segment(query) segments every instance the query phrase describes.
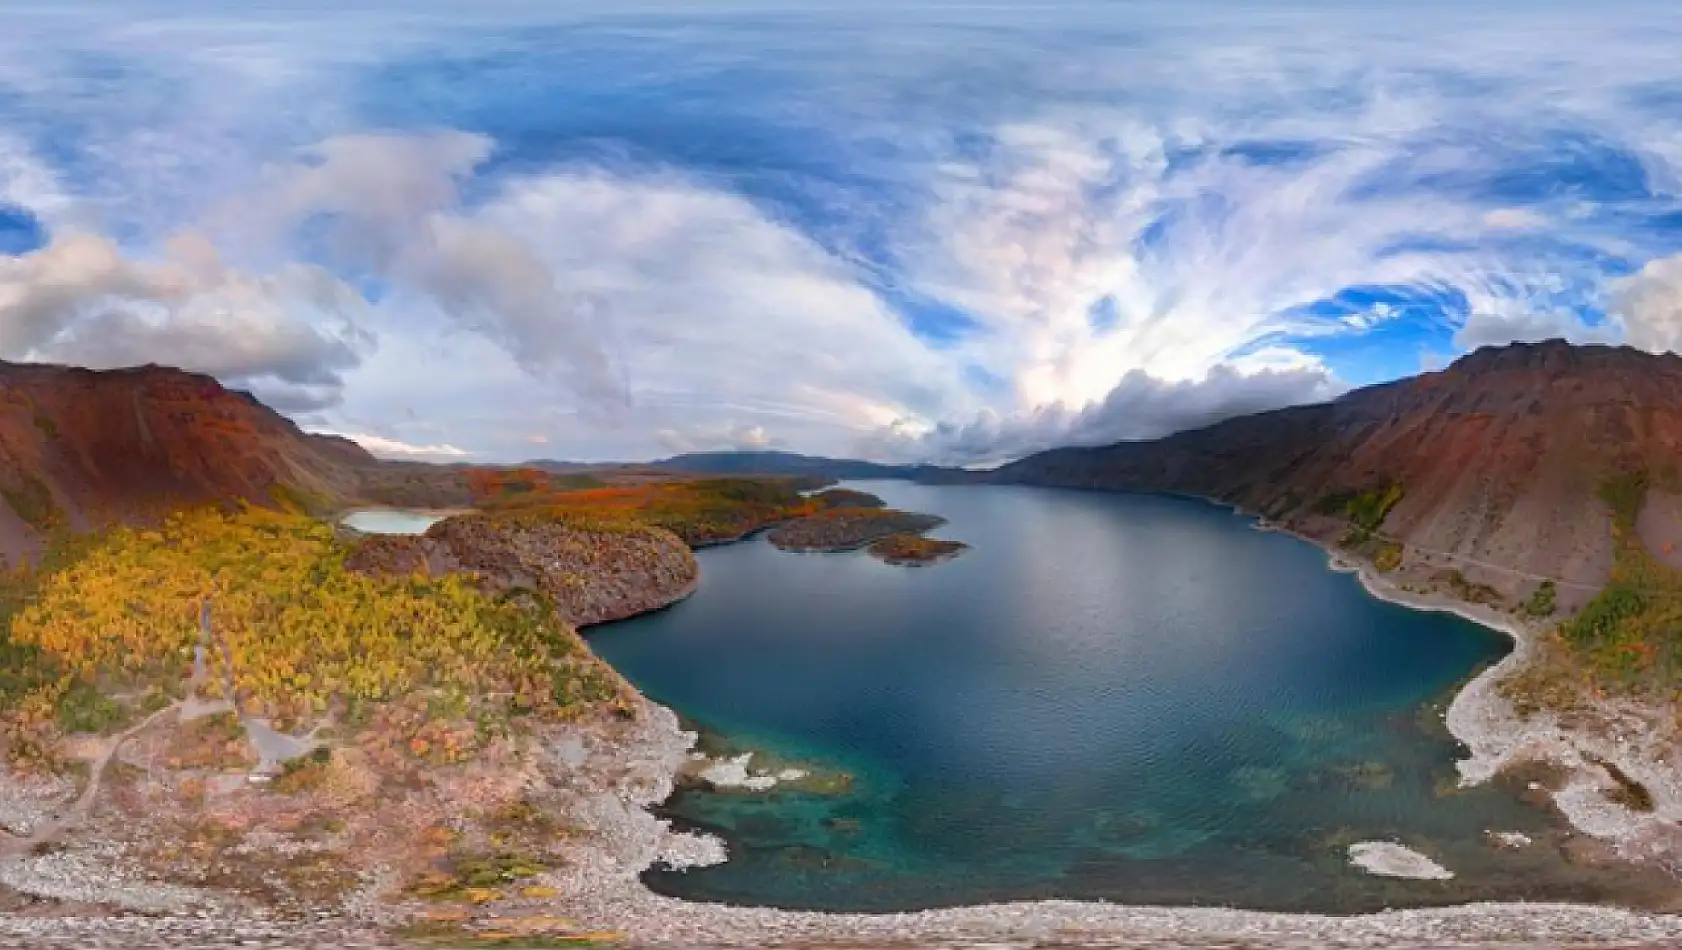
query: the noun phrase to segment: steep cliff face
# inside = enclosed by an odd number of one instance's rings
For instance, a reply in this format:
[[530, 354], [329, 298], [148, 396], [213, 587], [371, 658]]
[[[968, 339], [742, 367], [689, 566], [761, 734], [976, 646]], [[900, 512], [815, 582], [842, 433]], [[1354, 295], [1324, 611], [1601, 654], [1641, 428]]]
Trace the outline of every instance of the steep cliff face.
[[[1594, 586], [1606, 580], [1613, 560], [1609, 513], [1596, 492], [1614, 473], [1648, 471], [1659, 488], [1674, 482], [1682, 446], [1682, 358], [1611, 347], [1581, 347], [1550, 341], [1478, 350], [1439, 372], [1350, 392], [1334, 402], [1246, 416], [1159, 440], [1044, 452], [999, 469], [994, 480], [1091, 488], [1192, 493], [1243, 506], [1316, 537], [1334, 538], [1348, 523], [1334, 502], [1339, 494], [1401, 487], [1401, 497], [1383, 516], [1379, 531], [1422, 552], [1452, 553], [1460, 564], [1493, 566], [1490, 582], [1516, 589], [1542, 575]], [[1663, 513], [1682, 510], [1655, 492], [1642, 532], [1660, 547], [1682, 539], [1682, 522]]]
[[371, 455], [344, 439], [308, 434], [246, 394], [225, 388], [210, 377], [156, 366], [96, 372], [79, 368], [0, 363], [0, 550], [11, 556], [29, 549], [42, 533], [61, 527], [82, 528], [208, 499], [243, 498], [270, 503], [277, 490], [337, 498], [354, 492], [360, 469], [375, 464]]
[[44, 533], [59, 527], [83, 529], [108, 521], [141, 516], [180, 504], [235, 497], [271, 503], [277, 490], [339, 498], [354, 493], [361, 469], [374, 465], [374, 459], [354, 443], [341, 439], [307, 434], [245, 393], [226, 389], [209, 377], [156, 366], [103, 372], [56, 366], [0, 363], [0, 552], [12, 557], [29, 550]]

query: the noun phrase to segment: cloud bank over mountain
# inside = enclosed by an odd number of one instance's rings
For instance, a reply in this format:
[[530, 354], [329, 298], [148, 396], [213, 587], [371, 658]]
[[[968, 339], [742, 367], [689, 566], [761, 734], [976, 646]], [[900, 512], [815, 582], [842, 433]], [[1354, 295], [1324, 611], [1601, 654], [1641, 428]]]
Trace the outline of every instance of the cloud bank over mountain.
[[350, 433], [391, 454], [488, 459], [650, 457], [688, 448], [769, 448], [980, 464], [1055, 445], [1151, 437], [1238, 413], [1309, 401], [1437, 364], [1475, 346], [1554, 336], [1667, 351], [1682, 347], [1682, 180], [1681, 21], [1657, 7], [1623, 16], [1541, 7], [1366, 6], [1356, 13], [1225, 4], [975, 6], [623, 7], [607, 12], [415, 3], [348, 10], [295, 2], [251, 10], [173, 5], [0, 12], [0, 357], [106, 365], [175, 362], [251, 389], [312, 427]]

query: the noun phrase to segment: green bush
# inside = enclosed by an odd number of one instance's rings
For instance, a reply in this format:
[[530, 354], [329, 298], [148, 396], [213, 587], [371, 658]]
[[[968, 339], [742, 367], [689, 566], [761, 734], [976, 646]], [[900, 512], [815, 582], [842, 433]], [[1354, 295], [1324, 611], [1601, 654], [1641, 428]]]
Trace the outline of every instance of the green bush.
[[1557, 609], [1556, 602], [1557, 591], [1555, 583], [1550, 580], [1545, 580], [1538, 586], [1524, 606], [1524, 610], [1528, 615], [1536, 617], [1544, 617], [1553, 615]]
[[1341, 515], [1349, 520], [1353, 528], [1352, 532], [1362, 539], [1380, 527], [1390, 511], [1403, 498], [1403, 486], [1394, 483], [1381, 488], [1374, 488], [1361, 491], [1348, 490], [1329, 493], [1321, 497], [1313, 507], [1317, 513], [1329, 515]]
[[1624, 623], [1638, 616], [1646, 609], [1646, 602], [1641, 593], [1625, 582], [1615, 581], [1610, 584], [1575, 617], [1562, 626], [1561, 633], [1567, 641], [1580, 645], [1588, 645], [1617, 638]]
[[1608, 504], [1617, 523], [1622, 526], [1632, 526], [1636, 520], [1643, 504], [1648, 486], [1648, 478], [1644, 471], [1624, 473], [1609, 479], [1603, 483], [1598, 493], [1600, 498]]
[[64, 517], [47, 485], [34, 476], [23, 475], [17, 487], [0, 487], [0, 494], [15, 514], [38, 531], [47, 533], [64, 525]]

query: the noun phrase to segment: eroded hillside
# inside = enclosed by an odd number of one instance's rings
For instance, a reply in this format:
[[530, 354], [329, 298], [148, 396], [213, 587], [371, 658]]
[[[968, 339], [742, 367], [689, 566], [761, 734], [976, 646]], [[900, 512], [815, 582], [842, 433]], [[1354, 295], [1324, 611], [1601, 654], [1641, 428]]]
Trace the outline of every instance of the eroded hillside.
[[[1614, 559], [1610, 512], [1596, 497], [1606, 480], [1631, 471], [1674, 473], [1682, 444], [1682, 357], [1652, 355], [1626, 348], [1578, 347], [1552, 341], [1479, 350], [1439, 372], [1351, 392], [1333, 402], [1242, 417], [1155, 441], [1046, 452], [1004, 467], [994, 476], [999, 480], [1051, 485], [1190, 493], [1237, 505], [1323, 540], [1338, 541], [1360, 514], [1346, 509], [1347, 500], [1397, 492], [1369, 530], [1407, 546], [1409, 556], [1426, 562], [1432, 557], [1518, 602], [1530, 596], [1544, 578], [1556, 579], [1562, 606], [1579, 606], [1610, 578]], [[1682, 539], [1676, 506], [1658, 497], [1647, 529], [1662, 547]]]

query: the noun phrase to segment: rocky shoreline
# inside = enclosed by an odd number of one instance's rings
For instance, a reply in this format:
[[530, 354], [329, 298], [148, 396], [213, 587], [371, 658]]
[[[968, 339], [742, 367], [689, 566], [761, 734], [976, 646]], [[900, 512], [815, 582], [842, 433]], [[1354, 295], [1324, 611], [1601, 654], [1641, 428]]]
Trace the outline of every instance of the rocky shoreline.
[[[711, 836], [677, 831], [649, 810], [669, 797], [682, 770], [691, 764], [697, 736], [684, 730], [674, 712], [639, 696], [635, 717], [604, 716], [569, 724], [552, 737], [546, 779], [560, 796], [560, 818], [573, 832], [566, 863], [541, 878], [555, 895], [529, 910], [563, 917], [632, 946], [865, 948], [992, 946], [1071, 946], [1185, 949], [1208, 947], [1340, 947], [1563, 946], [1672, 947], [1682, 944], [1682, 917], [1592, 905], [1491, 903], [1346, 916], [1041, 900], [894, 914], [832, 914], [687, 902], [654, 894], [640, 879], [650, 866], [699, 867], [727, 859], [725, 845]], [[1613, 843], [1626, 858], [1662, 858], [1674, 852], [1674, 823], [1682, 813], [1682, 795], [1651, 740], [1629, 732], [1594, 738], [1571, 732], [1547, 716], [1520, 719], [1496, 687], [1530, 659], [1534, 633], [1491, 609], [1402, 590], [1381, 575], [1328, 549], [1331, 569], [1355, 572], [1371, 595], [1416, 609], [1449, 611], [1512, 636], [1516, 650], [1459, 691], [1446, 714], [1447, 727], [1471, 752], [1459, 766], [1463, 784], [1487, 781], [1512, 763], [1539, 758], [1565, 766], [1571, 776], [1554, 801], [1574, 826]], [[392, 947], [406, 945], [388, 934], [417, 907], [352, 901], [344, 918], [301, 923], [276, 921], [251, 911], [200, 905], [135, 916], [108, 910], [148, 885], [89, 873], [87, 903], [63, 904], [25, 913], [0, 913], [0, 947]], [[1614, 806], [1605, 795], [1610, 777], [1591, 757], [1614, 764], [1652, 789], [1656, 808], [1645, 816]], [[8, 874], [5, 882], [18, 891], [42, 893], [22, 875]], [[674, 601], [694, 589], [692, 583], [673, 585]], [[1608, 706], [1608, 715], [1637, 715]]]
[[[1483, 784], [1507, 769], [1527, 763], [1543, 762], [1564, 770], [1564, 783], [1552, 792], [1552, 803], [1575, 829], [1611, 844], [1620, 856], [1629, 860], [1653, 862], [1682, 877], [1682, 776], [1675, 766], [1678, 750], [1674, 741], [1666, 742], [1655, 723], [1671, 718], [1663, 712], [1628, 700], [1603, 699], [1596, 704], [1595, 721], [1566, 726], [1559, 715], [1545, 710], [1522, 717], [1500, 690], [1501, 684], [1534, 660], [1537, 630], [1488, 607], [1402, 590], [1366, 565], [1351, 565], [1366, 590], [1375, 597], [1413, 609], [1448, 612], [1510, 636], [1515, 648], [1504, 659], [1472, 679], [1454, 698], [1445, 715], [1445, 725], [1470, 754], [1458, 763], [1462, 785]], [[1612, 770], [1636, 781], [1652, 796], [1653, 809], [1641, 813], [1614, 802], [1620, 781]]]
[[[1411, 609], [1449, 613], [1507, 636], [1514, 649], [1499, 662], [1478, 673], [1456, 693], [1444, 715], [1444, 726], [1469, 754], [1457, 763], [1462, 787], [1490, 782], [1504, 771], [1530, 763], [1544, 763], [1563, 770], [1563, 784], [1549, 791], [1552, 803], [1574, 829], [1608, 843], [1624, 860], [1652, 862], [1682, 879], [1682, 746], [1664, 739], [1660, 724], [1674, 722], [1673, 714], [1627, 699], [1599, 698], [1591, 719], [1581, 716], [1569, 726], [1555, 713], [1543, 710], [1525, 717], [1501, 691], [1501, 685], [1536, 661], [1536, 641], [1545, 629], [1488, 606], [1402, 588], [1367, 562], [1352, 560], [1322, 541], [1217, 500], [1199, 498], [1256, 519], [1256, 529], [1283, 533], [1325, 551], [1330, 570], [1354, 574], [1370, 596]], [[1613, 770], [1640, 783], [1652, 797], [1653, 809], [1638, 813], [1611, 800], [1620, 783]]]
[[[1010, 945], [1014, 942], [1057, 942], [1072, 946], [1189, 948], [1240, 945], [1276, 947], [1560, 946], [1616, 943], [1620, 946], [1674, 946], [1682, 941], [1682, 916], [1576, 904], [1483, 903], [1346, 916], [1059, 901], [1039, 901], [895, 914], [840, 914], [737, 907], [675, 900], [649, 892], [636, 874], [593, 878], [596, 885], [575, 893], [567, 912], [625, 933], [633, 942], [652, 945], [757, 946], [808, 946]], [[1471, 752], [1459, 766], [1463, 785], [1485, 782], [1510, 765], [1537, 759], [1575, 767], [1554, 801], [1577, 829], [1612, 842], [1624, 857], [1637, 860], [1660, 857], [1651, 847], [1682, 811], [1674, 782], [1653, 774], [1663, 768], [1638, 754], [1633, 740], [1594, 741], [1567, 733], [1551, 720], [1522, 720], [1496, 687], [1529, 659], [1533, 632], [1489, 608], [1404, 591], [1314, 539], [1263, 523], [1327, 550], [1330, 569], [1355, 572], [1371, 595], [1415, 609], [1448, 611], [1511, 636], [1517, 647], [1506, 659], [1473, 678], [1453, 701], [1446, 716], [1448, 728]], [[674, 832], [644, 812], [625, 816], [642, 833], [660, 840], [641, 844], [639, 853], [699, 856], [689, 866], [724, 857], [722, 844], [704, 836]], [[1618, 765], [1654, 789], [1657, 808], [1641, 816], [1610, 803], [1605, 771], [1583, 756], [1585, 751]], [[679, 765], [685, 754], [672, 751], [693, 741], [669, 710], [653, 706], [652, 721], [670, 724], [658, 747]], [[671, 793], [667, 783], [638, 807], [650, 807]]]
[[1618, 946], [1673, 946], [1682, 939], [1682, 917], [1589, 905], [1490, 903], [1351, 916], [1293, 914], [1190, 907], [1150, 907], [1075, 901], [1034, 901], [893, 914], [846, 914], [786, 911], [681, 901], [652, 893], [640, 880], [641, 869], [658, 863], [691, 868], [725, 858], [723, 845], [708, 836], [676, 832], [645, 810], [670, 795], [673, 774], [686, 761], [694, 736], [681, 730], [672, 711], [650, 704], [632, 745], [597, 747], [593, 751], [654, 780], [637, 785], [602, 788], [591, 811], [601, 819], [599, 840], [568, 871], [560, 913], [624, 934], [630, 943], [641, 946], [771, 947], [1056, 946], [1193, 948], [1208, 947], [1405, 947], [1492, 944], [1504, 946], [1590, 944], [1618, 941]]

